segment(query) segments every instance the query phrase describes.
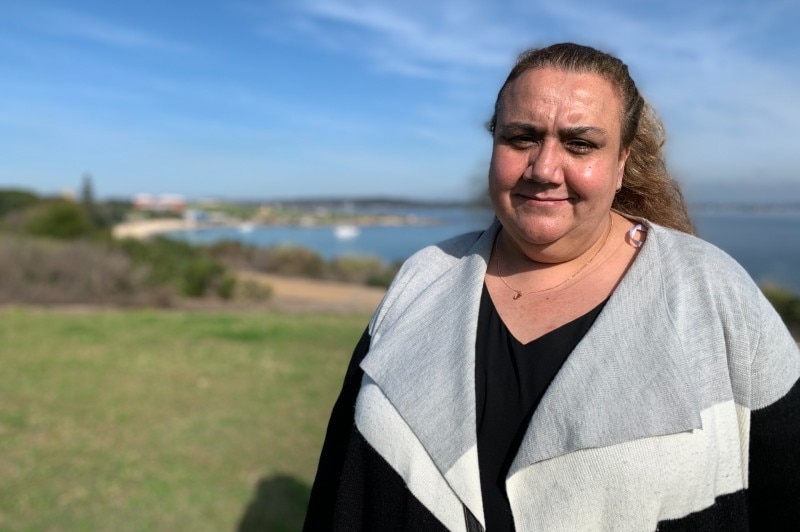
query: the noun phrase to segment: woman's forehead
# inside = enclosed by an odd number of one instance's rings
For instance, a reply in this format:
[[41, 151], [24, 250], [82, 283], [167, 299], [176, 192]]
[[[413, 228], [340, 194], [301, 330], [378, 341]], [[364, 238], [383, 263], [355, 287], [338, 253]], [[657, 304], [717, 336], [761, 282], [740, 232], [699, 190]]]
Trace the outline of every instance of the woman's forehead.
[[621, 117], [621, 102], [612, 84], [602, 76], [593, 73], [573, 72], [549, 68], [539, 68], [525, 71], [507, 86], [501, 99], [498, 119], [503, 121], [527, 119], [546, 120], [556, 120], [572, 122], [583, 120], [606, 122], [617, 122], [618, 128]]

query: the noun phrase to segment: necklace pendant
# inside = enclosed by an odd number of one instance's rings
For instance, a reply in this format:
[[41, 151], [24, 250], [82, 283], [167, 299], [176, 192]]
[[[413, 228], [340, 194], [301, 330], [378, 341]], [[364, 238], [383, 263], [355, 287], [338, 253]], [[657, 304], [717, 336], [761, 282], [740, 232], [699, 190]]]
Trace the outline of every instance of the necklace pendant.
[[517, 300], [521, 298], [523, 294], [522, 293], [522, 292], [517, 291], [515, 295], [513, 296], [513, 300]]

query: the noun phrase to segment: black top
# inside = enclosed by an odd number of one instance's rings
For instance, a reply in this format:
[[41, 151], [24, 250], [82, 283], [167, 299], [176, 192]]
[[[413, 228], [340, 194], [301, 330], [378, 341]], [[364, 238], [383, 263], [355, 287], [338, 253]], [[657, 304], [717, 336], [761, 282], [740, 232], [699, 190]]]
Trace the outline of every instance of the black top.
[[[343, 387], [332, 413], [309, 503], [304, 528], [305, 532], [336, 531], [424, 532], [447, 532], [447, 528], [409, 490], [403, 477], [361, 435], [354, 423], [354, 407], [365, 375], [359, 365], [368, 354], [371, 338], [366, 330], [356, 348], [347, 371]], [[800, 519], [800, 476], [796, 474], [800, 465], [800, 381], [787, 394], [770, 405], [751, 412], [749, 488], [717, 497], [706, 509], [658, 522], [655, 528], [664, 532], [681, 531], [714, 532], [795, 530]], [[265, 530], [262, 497], [256, 496], [240, 522], [238, 530]], [[502, 525], [492, 526], [500, 514], [485, 502], [489, 519], [489, 530], [503, 530]], [[487, 329], [484, 324], [478, 343], [485, 370]], [[469, 527], [475, 520], [466, 510], [465, 517]], [[491, 301], [484, 301], [484, 311], [490, 311]], [[510, 524], [505, 497], [501, 497]], [[481, 323], [487, 323], [485, 314]]]
[[480, 307], [476, 347], [476, 389], [478, 450], [484, 512], [487, 532], [514, 531], [514, 525], [505, 489], [505, 477], [515, 456], [531, 417], [550, 383], [568, 356], [590, 328], [604, 306], [605, 301], [586, 314], [526, 344], [520, 343], [508, 330], [496, 310], [484, 284]]

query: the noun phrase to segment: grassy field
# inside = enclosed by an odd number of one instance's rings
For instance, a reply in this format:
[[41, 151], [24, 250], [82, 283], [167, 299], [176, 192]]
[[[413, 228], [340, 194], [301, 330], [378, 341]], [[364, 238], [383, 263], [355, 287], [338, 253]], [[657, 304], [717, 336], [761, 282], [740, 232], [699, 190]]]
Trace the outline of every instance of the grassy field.
[[0, 530], [299, 530], [327, 420], [352, 350], [369, 317], [364, 315], [262, 314], [217, 314], [150, 311], [56, 311], [12, 309], [0, 312]]

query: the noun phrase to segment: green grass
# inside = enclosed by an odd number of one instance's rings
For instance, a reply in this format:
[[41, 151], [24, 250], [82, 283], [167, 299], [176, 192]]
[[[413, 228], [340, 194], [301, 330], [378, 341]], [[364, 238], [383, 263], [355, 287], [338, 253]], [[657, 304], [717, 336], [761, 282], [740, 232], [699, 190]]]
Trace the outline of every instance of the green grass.
[[148, 311], [61, 311], [7, 310], [0, 313], [0, 530], [296, 530], [300, 528], [326, 425], [351, 352], [368, 318], [362, 315], [216, 314]]

